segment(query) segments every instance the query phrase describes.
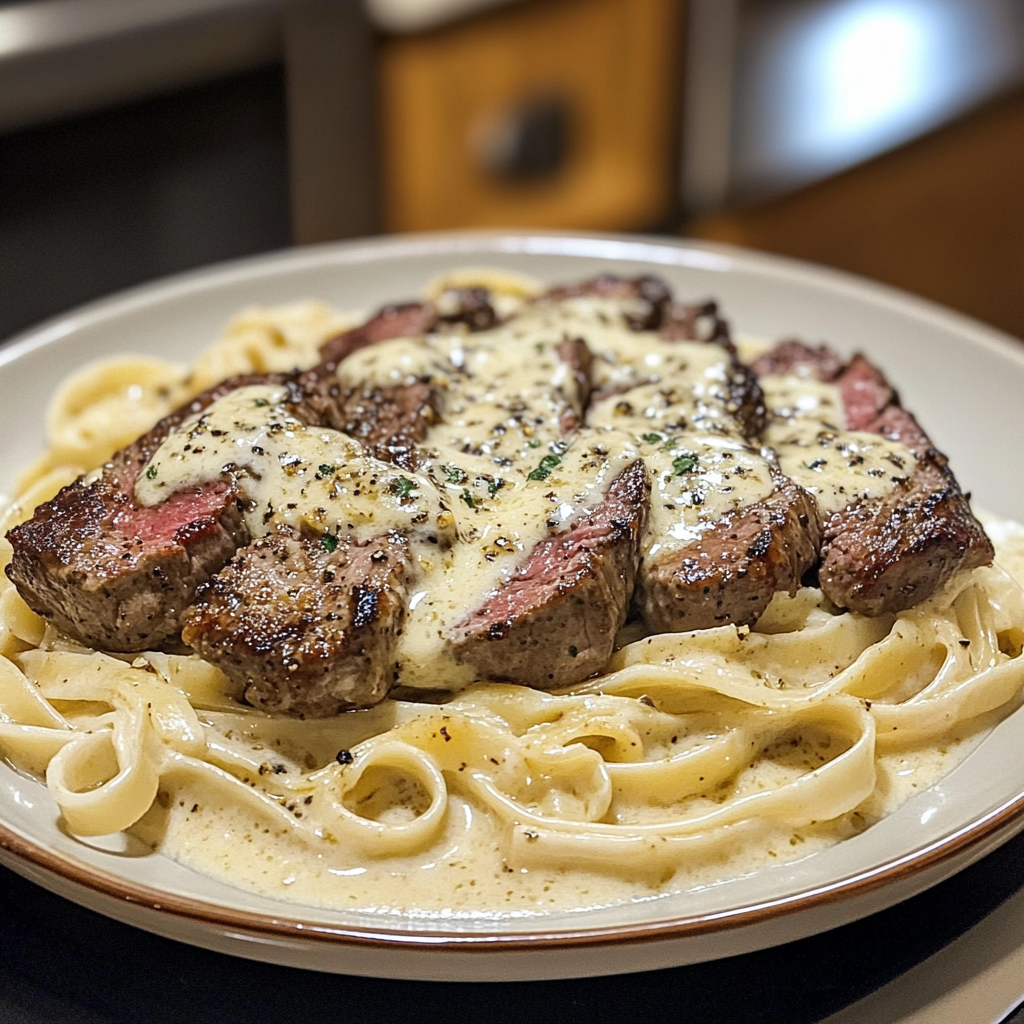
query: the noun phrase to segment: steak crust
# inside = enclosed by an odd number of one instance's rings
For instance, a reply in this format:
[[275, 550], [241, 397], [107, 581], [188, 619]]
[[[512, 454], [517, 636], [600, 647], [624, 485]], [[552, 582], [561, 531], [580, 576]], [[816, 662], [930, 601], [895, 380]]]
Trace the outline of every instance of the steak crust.
[[457, 626], [450, 645], [455, 660], [473, 667], [481, 679], [512, 682], [552, 690], [577, 683], [602, 671], [612, 653], [616, 634], [625, 619], [640, 557], [640, 543], [649, 504], [649, 487], [642, 463], [637, 460], [613, 481], [601, 503], [568, 529], [537, 544], [517, 573]]
[[819, 578], [822, 591], [836, 606], [872, 616], [903, 611], [928, 598], [958, 571], [991, 563], [995, 552], [950, 469], [946, 457], [938, 451], [912, 415], [902, 407], [898, 395], [882, 375], [864, 356], [857, 354], [847, 363], [825, 346], [812, 347], [788, 339], [753, 363], [755, 373], [802, 373], [836, 385], [841, 393], [848, 428], [878, 434], [909, 447], [918, 460], [908, 479], [880, 499], [861, 502], [825, 517]]
[[348, 709], [370, 706], [385, 698], [394, 681], [397, 639], [405, 618], [410, 548], [405, 537], [392, 531], [362, 545], [344, 538], [329, 552], [320, 537], [283, 527], [239, 550], [229, 564], [200, 590], [196, 604], [186, 613], [182, 639], [242, 687], [246, 699], [258, 709], [300, 717], [329, 717]]
[[76, 639], [109, 651], [130, 652], [177, 647], [184, 614], [198, 589], [223, 567], [238, 548], [250, 542], [238, 493], [230, 475], [172, 495], [158, 506], [142, 507], [134, 499], [135, 480], [165, 438], [189, 419], [235, 388], [256, 384], [286, 385], [289, 410], [304, 423], [343, 430], [360, 440], [376, 457], [413, 469], [417, 461], [416, 444], [435, 417], [433, 392], [424, 384], [366, 389], [342, 388], [332, 373], [322, 368], [299, 375], [274, 374], [242, 375], [224, 381], [180, 407], [132, 444], [116, 453], [95, 480], [78, 479], [36, 510], [31, 519], [7, 533], [15, 552], [6, 572], [30, 608]]
[[795, 593], [805, 572], [815, 564], [821, 539], [821, 525], [816, 504], [808, 493], [780, 473], [774, 490], [767, 498], [728, 515], [686, 547], [668, 549], [644, 563], [637, 591], [637, 604], [649, 628], [662, 632], [679, 632], [731, 624], [752, 625], [761, 616], [777, 591]]

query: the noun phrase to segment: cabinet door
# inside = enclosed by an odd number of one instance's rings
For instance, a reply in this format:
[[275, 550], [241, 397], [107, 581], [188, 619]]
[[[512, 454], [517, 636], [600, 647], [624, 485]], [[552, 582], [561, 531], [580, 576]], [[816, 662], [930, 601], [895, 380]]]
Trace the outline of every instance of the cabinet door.
[[532, 0], [421, 35], [382, 40], [380, 81], [385, 224], [391, 231], [481, 226], [542, 226], [556, 228], [633, 229], [655, 225], [674, 209], [682, 19], [681, 0]]

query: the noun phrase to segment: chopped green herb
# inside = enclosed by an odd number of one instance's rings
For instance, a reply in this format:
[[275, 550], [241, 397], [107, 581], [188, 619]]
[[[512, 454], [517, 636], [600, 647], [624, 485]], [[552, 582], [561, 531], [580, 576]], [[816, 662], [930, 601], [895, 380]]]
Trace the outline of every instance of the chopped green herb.
[[505, 485], [505, 480], [498, 478], [488, 481], [487, 487], [489, 496], [494, 497], [499, 489]]
[[568, 653], [570, 657], [575, 658], [578, 656], [578, 648], [573, 645], [568, 647]]
[[150, 465], [147, 469], [145, 474], [147, 479], [152, 480], [156, 477], [158, 471], [156, 465]]
[[556, 455], [546, 455], [541, 459], [537, 468], [531, 471], [528, 475], [528, 480], [539, 481], [543, 481], [550, 475], [551, 471], [557, 467], [561, 462], [561, 458]]
[[540, 447], [541, 442], [536, 439], [529, 439], [528, 442], [529, 447], [536, 448]]
[[445, 467], [445, 474], [448, 482], [456, 484], [465, 483], [467, 479], [467, 473], [457, 466], [450, 464]]
[[336, 467], [334, 465], [326, 464], [321, 464], [318, 468], [318, 472], [322, 475], [328, 475], [334, 472]]
[[477, 504], [473, 496], [468, 489], [464, 488], [460, 496], [469, 508], [475, 508]]
[[338, 540], [336, 536], [326, 533], [321, 536], [321, 545], [326, 552], [332, 553], [337, 550]]
[[254, 399], [254, 405], [257, 407], [265, 407], [269, 405], [269, 401], [265, 399], [261, 398]]
[[663, 435], [654, 432], [641, 435], [641, 439], [646, 442], [653, 444], [660, 443], [663, 439]]
[[690, 472], [697, 466], [697, 458], [693, 455], [688, 453], [677, 456], [673, 461], [673, 469], [675, 475], [682, 475]]
[[407, 499], [415, 488], [415, 484], [407, 478], [403, 477], [399, 477], [390, 483], [389, 489], [402, 500]]

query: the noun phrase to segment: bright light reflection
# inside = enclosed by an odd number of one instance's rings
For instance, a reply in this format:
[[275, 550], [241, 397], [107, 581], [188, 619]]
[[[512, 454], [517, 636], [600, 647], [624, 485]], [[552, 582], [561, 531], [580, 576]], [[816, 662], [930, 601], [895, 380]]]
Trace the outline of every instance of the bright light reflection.
[[941, 4], [929, 6], [916, 0], [864, 0], [843, 5], [831, 18], [823, 19], [808, 33], [803, 49], [802, 85], [806, 99], [802, 109], [796, 112], [798, 127], [796, 141], [805, 154], [835, 157], [900, 136], [935, 108], [947, 104], [949, 80], [957, 77], [942, 66], [951, 49], [948, 38], [952, 26]]
[[1024, 44], [1008, 12], [1009, 0], [834, 0], [818, 3], [796, 0], [780, 6], [778, 19], [748, 55], [743, 93], [746, 97], [736, 154], [738, 179], [777, 186], [826, 174], [885, 150], [937, 124], [1022, 74]]

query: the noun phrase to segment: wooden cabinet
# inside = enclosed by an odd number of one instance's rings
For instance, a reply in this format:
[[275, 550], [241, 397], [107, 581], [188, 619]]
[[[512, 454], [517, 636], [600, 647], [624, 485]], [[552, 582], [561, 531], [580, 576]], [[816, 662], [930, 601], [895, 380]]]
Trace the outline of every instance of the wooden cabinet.
[[423, 34], [383, 38], [378, 51], [383, 226], [392, 231], [484, 226], [535, 226], [551, 228], [640, 229], [662, 222], [675, 208], [682, 12], [681, 0], [528, 0]]

